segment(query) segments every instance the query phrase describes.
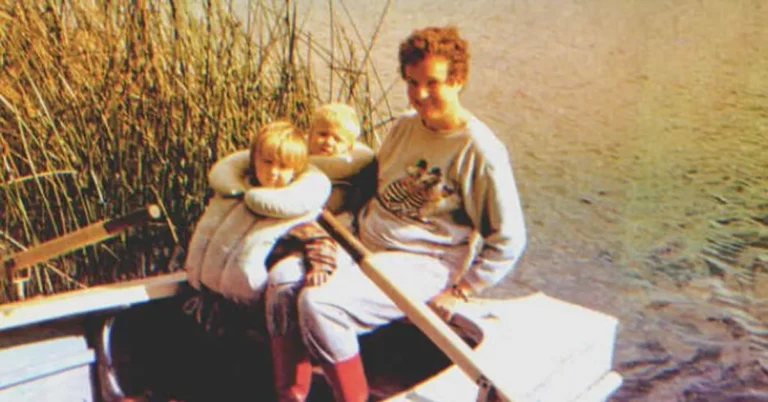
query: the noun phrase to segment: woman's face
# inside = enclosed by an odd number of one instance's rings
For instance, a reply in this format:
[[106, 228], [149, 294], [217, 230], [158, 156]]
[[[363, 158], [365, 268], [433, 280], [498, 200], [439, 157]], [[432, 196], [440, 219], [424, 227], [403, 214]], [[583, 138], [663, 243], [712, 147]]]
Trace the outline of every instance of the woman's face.
[[285, 187], [293, 181], [296, 171], [294, 168], [285, 166], [275, 159], [270, 157], [263, 157], [259, 154], [255, 159], [253, 167], [255, 171], [256, 178], [261, 186], [268, 187]]
[[405, 77], [407, 85], [407, 93], [409, 101], [423, 120], [428, 124], [438, 127], [443, 123], [453, 121], [461, 109], [459, 98], [459, 94], [463, 86], [463, 82], [457, 81], [452, 83], [448, 82], [450, 64], [449, 60], [442, 56], [431, 55], [416, 63], [405, 66]]

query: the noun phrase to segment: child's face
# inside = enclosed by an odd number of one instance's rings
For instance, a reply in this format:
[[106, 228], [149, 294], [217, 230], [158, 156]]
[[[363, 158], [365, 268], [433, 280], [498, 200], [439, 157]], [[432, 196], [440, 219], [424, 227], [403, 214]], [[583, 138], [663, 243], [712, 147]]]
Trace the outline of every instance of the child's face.
[[255, 171], [257, 180], [261, 186], [268, 187], [284, 187], [290, 184], [294, 179], [296, 171], [293, 167], [288, 167], [272, 157], [265, 157], [261, 155], [256, 156], [253, 167]]
[[347, 140], [347, 138], [341, 134], [339, 126], [331, 122], [321, 121], [317, 121], [310, 130], [308, 145], [310, 155], [322, 155], [329, 156], [342, 155], [351, 151], [353, 143]]

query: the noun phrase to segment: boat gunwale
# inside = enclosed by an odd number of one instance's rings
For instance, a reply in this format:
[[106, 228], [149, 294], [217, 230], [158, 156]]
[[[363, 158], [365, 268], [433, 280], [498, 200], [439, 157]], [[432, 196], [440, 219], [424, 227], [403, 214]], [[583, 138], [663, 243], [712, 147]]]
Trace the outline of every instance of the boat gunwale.
[[124, 308], [136, 304], [169, 297], [176, 295], [181, 285], [186, 282], [186, 271], [180, 271], [150, 277], [101, 285], [79, 290], [75, 290], [47, 296], [42, 296], [26, 300], [0, 305], [0, 332], [15, 328], [69, 317], [82, 314], [93, 313], [118, 308]]
[[[179, 294], [182, 285], [186, 284], [186, 271], [180, 271], [139, 279], [115, 283], [12, 303], [0, 306], [0, 332], [15, 328], [53, 320], [62, 319], [77, 315], [98, 312], [113, 309], [124, 309], [133, 305], [171, 297]], [[488, 299], [476, 298], [461, 306], [448, 324], [475, 350], [484, 347], [493, 335], [489, 330], [493, 331], [486, 321], [494, 317], [494, 306], [505, 299]], [[451, 364], [407, 389], [412, 390], [435, 380], [448, 371], [457, 369], [455, 364]], [[619, 382], [604, 380], [613, 391], [621, 384], [619, 375]], [[403, 392], [387, 396], [385, 400], [393, 400], [404, 395]], [[526, 297], [537, 295], [547, 296], [539, 291]], [[610, 318], [617, 321], [615, 317]]]

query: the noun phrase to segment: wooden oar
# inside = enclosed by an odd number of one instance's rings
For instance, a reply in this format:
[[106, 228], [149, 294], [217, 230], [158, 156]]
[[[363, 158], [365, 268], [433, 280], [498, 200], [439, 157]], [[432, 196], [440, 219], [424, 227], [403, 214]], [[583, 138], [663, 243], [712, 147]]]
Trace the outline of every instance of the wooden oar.
[[29, 279], [29, 270], [22, 270], [25, 268], [75, 250], [110, 238], [129, 228], [140, 225], [152, 220], [158, 220], [163, 216], [160, 207], [151, 203], [146, 207], [119, 218], [105, 219], [43, 243], [39, 245], [4, 258], [0, 268], [0, 275], [7, 275], [12, 282], [17, 284], [17, 288], [20, 298], [24, 298], [23, 289], [23, 282]]
[[320, 222], [342, 245], [352, 256], [364, 272], [406, 315], [410, 321], [414, 324], [433, 342], [468, 376], [481, 388], [477, 400], [489, 400], [495, 398], [510, 402], [514, 399], [509, 390], [504, 388], [504, 373], [499, 371], [498, 366], [476, 358], [475, 353], [443, 320], [424, 303], [410, 297], [401, 291], [394, 283], [389, 280], [371, 260], [372, 253], [342, 224], [337, 220], [331, 212], [323, 210]]

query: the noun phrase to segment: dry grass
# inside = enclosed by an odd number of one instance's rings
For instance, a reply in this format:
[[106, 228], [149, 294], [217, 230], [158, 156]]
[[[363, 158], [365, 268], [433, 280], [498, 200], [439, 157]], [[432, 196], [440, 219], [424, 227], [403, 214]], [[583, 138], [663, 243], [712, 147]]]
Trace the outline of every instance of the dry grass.
[[[301, 126], [307, 125], [307, 112], [323, 101], [340, 100], [354, 104], [364, 120], [364, 137], [374, 145], [374, 123], [391, 117], [388, 108], [371, 99], [370, 88], [379, 84], [367, 58], [370, 45], [358, 56], [359, 40], [353, 41], [340, 28], [335, 31], [332, 42], [322, 47], [298, 28], [296, 9], [290, 1], [263, 1], [249, 3], [245, 19], [235, 18], [231, 3], [211, 0], [194, 10], [179, 0], [116, 0], [104, 3], [97, 1], [36, 0], [28, 1], [0, 0], [0, 217], [0, 253], [8, 254], [63, 234], [103, 218], [118, 216], [148, 203], [159, 203], [167, 213], [168, 223], [87, 248], [36, 268], [26, 287], [27, 295], [40, 295], [165, 272], [170, 251], [177, 245], [185, 246], [193, 223], [202, 211], [208, 189], [205, 177], [210, 165], [220, 156], [245, 146], [247, 130], [278, 117], [288, 117]], [[313, 57], [332, 65], [329, 93], [318, 94], [310, 64]], [[17, 298], [4, 277], [0, 281], [0, 304]]]

